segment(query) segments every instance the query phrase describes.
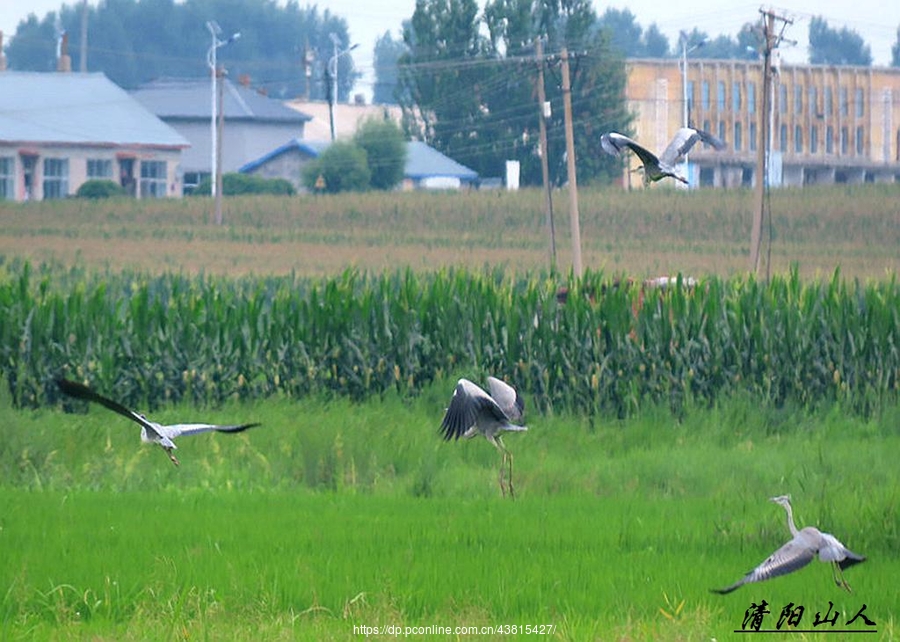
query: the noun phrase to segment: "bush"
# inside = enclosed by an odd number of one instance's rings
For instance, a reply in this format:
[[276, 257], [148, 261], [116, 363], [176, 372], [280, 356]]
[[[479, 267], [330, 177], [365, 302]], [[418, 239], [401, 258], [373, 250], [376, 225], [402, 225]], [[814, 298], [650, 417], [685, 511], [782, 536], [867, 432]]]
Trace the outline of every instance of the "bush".
[[[354, 143], [339, 141], [332, 144], [314, 161], [305, 166], [303, 172], [303, 183], [311, 191], [333, 193], [349, 191], [365, 191], [370, 186], [371, 172], [369, 168], [366, 151]], [[319, 183], [320, 176], [323, 182]]]
[[369, 168], [371, 172], [370, 186], [375, 189], [389, 190], [395, 187], [403, 178], [406, 160], [406, 143], [402, 130], [391, 120], [376, 117], [367, 120], [361, 124], [354, 138], [354, 142], [360, 147], [366, 151]]
[[120, 185], [112, 180], [102, 179], [90, 179], [83, 183], [76, 192], [76, 196], [80, 198], [89, 198], [93, 199], [106, 198], [126, 195], [125, 189]]
[[[293, 195], [296, 191], [293, 185], [288, 180], [280, 178], [269, 179], [258, 176], [238, 173], [227, 173], [222, 176], [222, 195], [227, 196], [259, 194], [280, 195]], [[211, 180], [207, 178], [200, 182], [190, 195], [210, 196], [211, 192]]]

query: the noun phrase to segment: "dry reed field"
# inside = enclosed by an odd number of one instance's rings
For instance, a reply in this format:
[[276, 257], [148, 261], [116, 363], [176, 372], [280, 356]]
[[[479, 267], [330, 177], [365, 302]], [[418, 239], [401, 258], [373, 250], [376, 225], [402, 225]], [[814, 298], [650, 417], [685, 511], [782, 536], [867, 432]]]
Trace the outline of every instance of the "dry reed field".
[[[77, 200], [23, 204], [0, 203], [0, 256], [99, 268], [234, 275], [253, 274], [334, 275], [349, 267], [378, 272], [405, 266], [417, 271], [452, 266], [480, 269], [489, 264], [517, 272], [546, 271], [550, 265], [550, 243], [542, 193], [536, 189], [517, 192], [351, 194], [327, 197], [245, 197], [224, 199], [224, 226], [212, 225], [210, 199], [81, 201]], [[627, 193], [617, 189], [589, 189], [579, 192], [583, 264], [593, 270], [642, 278], [664, 274], [732, 276], [747, 271], [753, 196], [748, 190], [686, 192], [669, 188]], [[772, 191], [771, 200], [772, 221], [764, 236], [773, 240], [762, 256], [770, 258], [770, 273], [784, 273], [794, 263], [803, 277], [829, 276], [838, 267], [846, 278], [881, 278], [900, 269], [900, 185], [862, 185]], [[565, 273], [571, 265], [570, 220], [566, 190], [552, 194], [558, 268]]]

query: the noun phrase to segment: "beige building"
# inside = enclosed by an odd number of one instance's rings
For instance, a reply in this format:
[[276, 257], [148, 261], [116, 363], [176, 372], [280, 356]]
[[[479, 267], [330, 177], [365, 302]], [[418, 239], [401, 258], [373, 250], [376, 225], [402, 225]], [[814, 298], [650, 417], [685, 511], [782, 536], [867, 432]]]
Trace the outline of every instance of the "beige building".
[[[820, 183], [894, 182], [900, 180], [900, 69], [850, 66], [780, 64], [774, 77], [770, 117], [769, 184], [791, 186]], [[728, 148], [720, 153], [699, 144], [690, 153], [687, 174], [692, 186], [738, 187], [755, 185], [762, 100], [762, 63], [757, 61], [689, 59], [686, 74], [682, 73], [680, 59], [639, 60], [627, 60], [626, 98], [635, 117], [633, 127], [636, 140], [654, 151], [662, 151], [684, 120], [725, 140]], [[641, 181], [627, 171], [622, 178], [626, 185], [639, 186]], [[630, 170], [640, 163], [629, 154]]]
[[326, 101], [318, 101], [291, 100], [283, 103], [288, 107], [309, 116], [302, 139], [313, 141], [332, 141], [331, 130], [331, 123], [333, 118], [335, 139], [346, 139], [352, 137], [363, 122], [372, 118], [393, 120], [400, 127], [402, 120], [402, 114], [398, 105], [373, 105], [360, 102], [346, 103], [337, 103], [330, 107]]
[[102, 74], [65, 72], [51, 73], [0, 71], [0, 200], [26, 201], [65, 198], [76, 193], [81, 184], [91, 179], [111, 180], [122, 185], [128, 194], [140, 198], [178, 197], [182, 195], [181, 164], [182, 152], [190, 144], [173, 129], [158, 119]]

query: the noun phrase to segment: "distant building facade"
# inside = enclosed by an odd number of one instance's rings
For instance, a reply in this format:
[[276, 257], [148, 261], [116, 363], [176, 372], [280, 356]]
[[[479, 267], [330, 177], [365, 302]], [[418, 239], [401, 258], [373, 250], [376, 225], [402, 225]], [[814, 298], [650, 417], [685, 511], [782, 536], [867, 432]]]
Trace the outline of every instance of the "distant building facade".
[[[305, 126], [311, 117], [261, 93], [242, 83], [235, 83], [226, 78], [223, 81], [222, 111], [224, 115], [222, 147], [222, 172], [237, 172], [240, 167], [266, 153], [287, 139], [305, 137]], [[190, 192], [202, 180], [210, 176], [212, 165], [211, 101], [212, 85], [210, 78], [176, 78], [158, 80], [141, 86], [131, 92], [132, 96], [190, 142], [190, 148], [185, 151], [183, 162], [185, 191]]]
[[65, 71], [52, 73], [0, 71], [0, 200], [28, 201], [63, 198], [73, 195], [84, 182], [91, 179], [102, 179], [117, 182], [131, 195], [140, 198], [177, 197], [182, 195], [180, 165], [182, 153], [189, 143], [101, 73], [74, 73]]
[[[789, 186], [824, 183], [900, 182], [900, 69], [850, 66], [780, 64], [777, 68], [771, 94], [769, 184]], [[691, 126], [711, 132], [727, 142], [727, 150], [718, 153], [699, 144], [690, 152], [688, 174], [692, 186], [738, 187], [755, 185], [762, 105], [762, 63], [757, 61], [689, 59], [685, 76], [678, 59], [627, 60], [626, 100], [635, 116], [634, 137], [651, 150], [662, 151], [686, 117]], [[631, 154], [622, 182], [636, 187], [642, 183], [627, 172], [640, 164]]]

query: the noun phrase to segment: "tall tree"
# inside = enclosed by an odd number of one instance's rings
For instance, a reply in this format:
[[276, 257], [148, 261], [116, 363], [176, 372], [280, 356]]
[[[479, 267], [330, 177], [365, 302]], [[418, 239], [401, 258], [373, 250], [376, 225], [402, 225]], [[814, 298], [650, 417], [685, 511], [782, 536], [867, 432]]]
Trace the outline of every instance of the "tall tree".
[[[302, 59], [304, 49], [307, 45], [315, 52], [313, 98], [324, 97], [324, 68], [333, 55], [332, 32], [344, 43], [349, 42], [347, 21], [328, 12], [320, 13], [315, 6], [302, 9], [293, 0], [282, 7], [270, 0], [184, 0], [106, 0], [88, 9], [88, 71], [101, 71], [122, 87], [131, 88], [160, 76], [179, 76], [208, 77], [207, 56], [211, 41], [205, 22], [217, 19], [225, 35], [240, 30], [241, 39], [218, 54], [232, 76], [248, 75], [254, 86], [280, 98], [303, 94]], [[55, 68], [56, 31], [54, 25], [57, 14], [69, 37], [69, 49], [74, 68], [79, 68], [81, 2], [63, 5], [58, 13], [50, 12], [40, 22], [33, 16], [19, 24], [7, 50], [10, 68], [22, 70], [48, 71]], [[349, 55], [339, 57], [339, 95], [346, 98], [358, 76]]]
[[871, 50], [858, 33], [845, 27], [838, 30], [830, 28], [824, 18], [819, 16], [811, 18], [809, 30], [809, 56], [811, 64], [855, 65], [869, 66], [872, 64]]
[[401, 39], [395, 40], [388, 30], [376, 40], [374, 51], [375, 83], [373, 89], [373, 104], [395, 104], [399, 101], [397, 95], [398, 87], [398, 62], [400, 58], [407, 50], [405, 45]]
[[646, 57], [646, 50], [643, 38], [643, 28], [637, 23], [636, 16], [628, 9], [608, 8], [600, 17], [598, 21], [600, 27], [607, 30], [612, 47], [618, 51], [622, 57]]
[[669, 55], [670, 44], [668, 38], [664, 35], [654, 21], [643, 33], [643, 46], [645, 53], [648, 57], [659, 58], [665, 57]]
[[896, 67], [900, 67], [900, 26], [898, 26], [897, 31], [895, 43], [892, 46], [892, 59], [891, 66]]
[[[622, 57], [613, 51], [606, 32], [600, 29], [589, 0], [549, 3], [530, 0], [492, 0], [486, 3], [482, 18], [470, 12], [470, 23], [456, 42], [477, 43], [462, 50], [463, 55], [439, 57], [449, 48], [440, 44], [448, 39], [441, 21], [424, 17], [441, 14], [437, 9], [447, 4], [447, 0], [420, 0], [406, 37], [410, 52], [404, 60], [402, 80], [410, 98], [403, 110], [420, 115], [428, 124], [429, 143], [485, 176], [501, 176], [505, 160], [519, 160], [523, 185], [540, 183], [540, 153], [548, 154], [553, 174], [565, 181], [563, 157], [564, 147], [563, 113], [558, 53], [566, 45], [572, 55], [571, 74], [573, 113], [579, 178], [588, 181], [612, 170], [614, 165], [599, 149], [599, 134], [609, 128], [625, 129], [629, 123], [623, 97], [625, 76]], [[534, 42], [539, 36], [545, 40], [546, 95], [552, 106], [548, 129], [548, 149], [540, 151], [538, 137], [539, 108], [535, 99], [537, 65], [534, 56]], [[488, 37], [484, 40], [475, 40], [482, 26]]]
[[486, 42], [479, 32], [478, 7], [476, 0], [417, 0], [414, 14], [404, 29], [404, 42], [408, 50], [400, 59], [400, 80], [405, 98], [401, 104], [405, 113], [415, 118], [425, 139], [452, 158], [479, 171], [485, 170], [479, 161], [477, 124], [481, 120], [485, 74], [484, 54]]

